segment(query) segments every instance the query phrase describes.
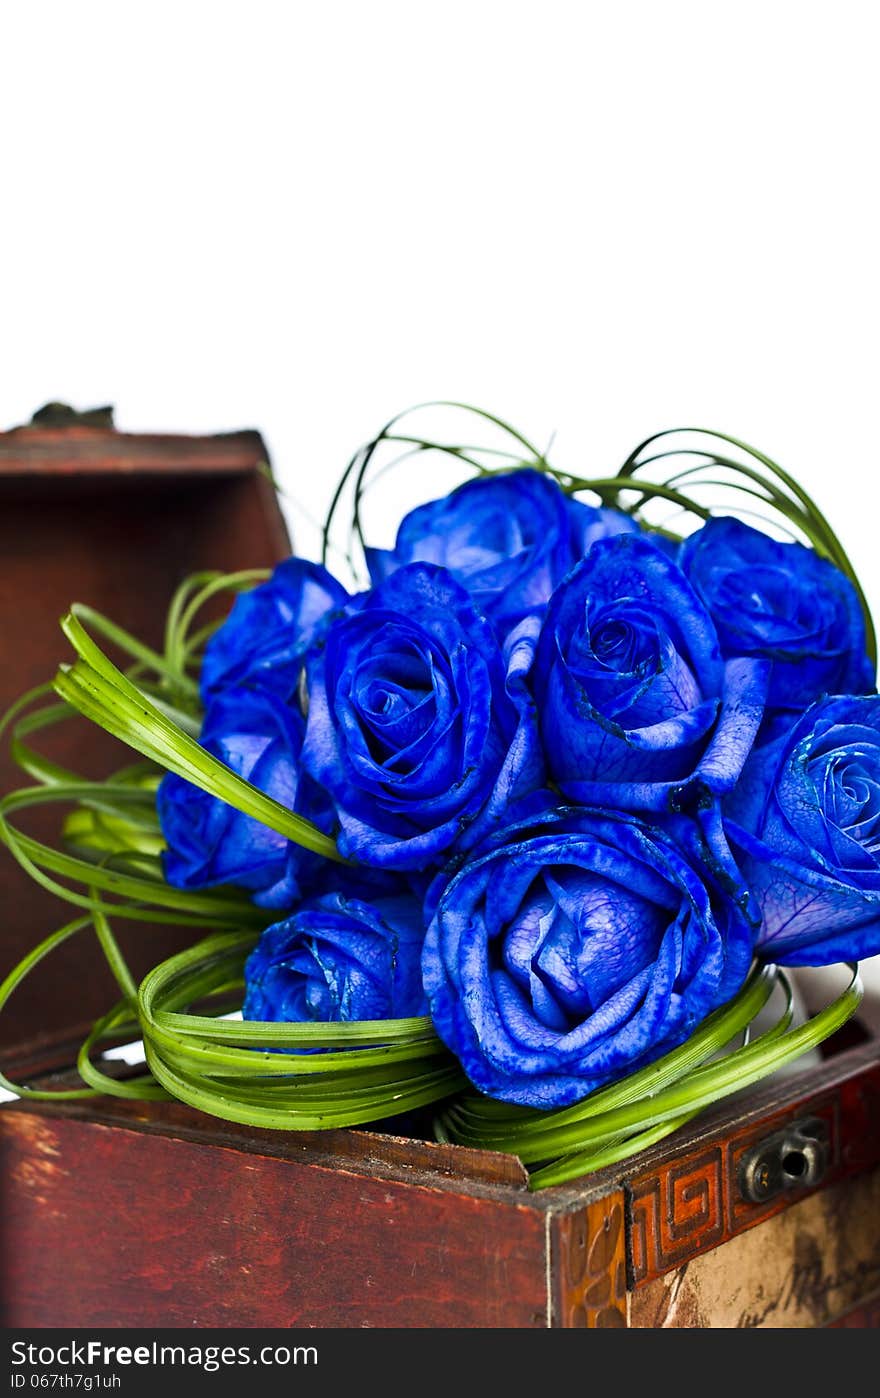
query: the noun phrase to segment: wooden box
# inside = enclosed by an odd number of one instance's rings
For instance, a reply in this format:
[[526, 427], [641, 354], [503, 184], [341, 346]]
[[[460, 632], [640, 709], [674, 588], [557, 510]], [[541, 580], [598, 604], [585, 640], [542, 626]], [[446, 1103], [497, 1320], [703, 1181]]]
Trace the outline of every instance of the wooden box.
[[[0, 1109], [0, 1299], [6, 1327], [258, 1327], [507, 1328], [880, 1326], [880, 1043], [858, 1019], [827, 1044], [820, 1064], [774, 1079], [707, 1112], [661, 1145], [627, 1163], [568, 1185], [529, 1193], [526, 1172], [514, 1157], [441, 1144], [393, 1128], [290, 1134], [238, 1128], [177, 1104], [6, 1102]], [[57, 621], [72, 599], [90, 603], [155, 644], [172, 588], [191, 570], [272, 565], [291, 548], [266, 469], [266, 450], [255, 432], [200, 438], [126, 435], [107, 425], [71, 424], [0, 433], [0, 613], [2, 706], [52, 675], [64, 648]], [[14, 1078], [66, 1083], [83, 1032], [67, 1010], [67, 985], [77, 982], [77, 1016], [102, 1010], [113, 995], [99, 956], [81, 939], [11, 1001], [0, 1025], [4, 1069]], [[3, 917], [1, 974], [65, 916], [0, 850]], [[107, 759], [104, 736], [79, 723], [69, 740], [84, 771]], [[149, 932], [133, 960], [142, 970], [178, 945], [167, 931]], [[17, 778], [4, 766], [3, 790]]]

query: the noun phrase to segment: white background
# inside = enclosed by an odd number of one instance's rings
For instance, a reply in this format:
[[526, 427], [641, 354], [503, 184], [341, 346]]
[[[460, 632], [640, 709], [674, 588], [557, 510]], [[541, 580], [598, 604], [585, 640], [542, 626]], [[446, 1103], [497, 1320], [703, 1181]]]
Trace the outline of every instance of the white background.
[[[0, 223], [0, 427], [16, 425], [53, 397], [82, 408], [113, 402], [121, 429], [208, 432], [257, 426], [268, 444], [299, 551], [314, 551], [313, 526], [349, 453], [396, 411], [428, 398], [467, 399], [509, 418], [543, 443], [553, 434], [556, 463], [595, 474], [610, 470], [647, 433], [688, 422], [738, 434], [776, 457], [814, 493], [843, 540], [880, 614], [877, 507], [880, 272], [878, 12], [874, 3], [693, 2], [519, 3], [513, 0], [341, 3], [49, 3], [0, 1], [2, 200]], [[390, 495], [386, 524], [392, 533], [399, 503]]]

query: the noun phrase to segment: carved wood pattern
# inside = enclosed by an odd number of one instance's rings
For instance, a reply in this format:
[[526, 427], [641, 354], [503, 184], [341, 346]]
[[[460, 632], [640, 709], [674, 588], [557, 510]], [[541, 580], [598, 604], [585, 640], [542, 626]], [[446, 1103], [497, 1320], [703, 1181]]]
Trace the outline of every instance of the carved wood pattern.
[[830, 1186], [806, 1192], [793, 1206], [763, 1220], [758, 1228], [744, 1228], [736, 1235], [635, 1288], [630, 1295], [630, 1328], [822, 1328], [845, 1325], [862, 1328], [875, 1323], [869, 1303], [876, 1301], [880, 1284], [880, 1167], [847, 1177]]
[[553, 1292], [553, 1326], [566, 1328], [623, 1328], [627, 1327], [626, 1240], [623, 1192], [618, 1191], [579, 1209], [554, 1217], [551, 1239], [551, 1265]]
[[629, 1183], [629, 1286], [637, 1287], [791, 1206], [814, 1191], [808, 1188], [788, 1190], [762, 1203], [752, 1203], [741, 1196], [736, 1175], [743, 1154], [759, 1141], [805, 1114], [822, 1118], [829, 1132], [829, 1168], [818, 1189], [880, 1162], [880, 1067], [814, 1098], [805, 1098], [783, 1111], [731, 1131], [728, 1136], [632, 1177]]

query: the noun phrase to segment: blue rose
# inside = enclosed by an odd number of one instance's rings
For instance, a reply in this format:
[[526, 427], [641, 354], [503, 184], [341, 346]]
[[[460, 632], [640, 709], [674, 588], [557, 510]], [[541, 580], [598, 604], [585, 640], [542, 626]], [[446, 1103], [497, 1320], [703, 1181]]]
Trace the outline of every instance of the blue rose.
[[744, 658], [723, 662], [713, 622], [685, 575], [665, 551], [645, 537], [625, 536], [599, 542], [553, 594], [541, 632], [533, 678], [548, 769], [566, 797], [581, 803], [633, 810], [673, 810], [707, 803], [736, 782], [762, 718], [768, 662]]
[[[269, 909], [288, 909], [301, 893], [303, 882], [318, 865], [318, 857], [171, 772], [160, 782], [156, 807], [168, 847], [163, 856], [165, 877], [174, 886], [193, 889], [221, 885], [237, 886], [252, 892], [254, 904]], [[325, 826], [329, 812], [327, 804], [301, 769], [300, 758], [305, 726], [301, 713], [266, 691], [244, 691], [217, 696], [207, 709], [200, 737], [201, 746], [241, 776], [291, 810]]]
[[744, 771], [742, 782], [725, 804], [727, 832], [761, 918], [757, 947], [766, 959], [789, 965], [821, 965], [861, 959], [880, 953], [880, 696], [831, 696], [815, 702], [783, 735], [755, 750]]
[[450, 850], [474, 839], [493, 821], [510, 819], [517, 802], [538, 786], [544, 773], [524, 668], [531, 664], [531, 649], [512, 641], [504, 657], [489, 623], [476, 612], [468, 595], [443, 568], [414, 563], [397, 570], [382, 584], [359, 596], [327, 629], [322, 647], [307, 660], [309, 707], [302, 763], [334, 803], [340, 827], [339, 851], [356, 862], [396, 869], [427, 869], [442, 862]]
[[479, 1091], [510, 1102], [545, 1109], [569, 1105], [597, 1088], [643, 1066], [684, 1041], [703, 1018], [739, 990], [752, 960], [752, 927], [741, 909], [742, 885], [724, 844], [709, 849], [696, 824], [679, 817], [675, 838], [634, 818], [585, 809], [560, 811], [509, 832], [506, 842], [461, 866], [440, 890], [422, 954], [423, 979], [436, 1029]]
[[505, 473], [497, 472], [474, 478], [442, 498], [413, 509], [400, 523], [394, 551], [368, 550], [372, 580], [380, 581], [405, 564], [421, 560], [447, 568], [503, 635], [528, 614], [543, 607], [560, 581], [599, 538], [639, 530], [631, 517], [610, 508], [595, 508], [568, 497], [554, 478], [529, 467]]
[[797, 542], [780, 542], [732, 517], [713, 518], [683, 543], [680, 563], [714, 620], [723, 657], [748, 656], [770, 661], [768, 707], [801, 709], [824, 693], [867, 693], [875, 689], [875, 673], [867, 655], [864, 617], [854, 586], [838, 568], [813, 550]]
[[385, 892], [378, 895], [353, 887], [304, 900], [288, 918], [264, 930], [245, 967], [246, 993], [242, 1013], [245, 1020], [296, 1022], [370, 1020], [416, 1016], [427, 1011], [421, 979], [420, 960], [424, 929], [421, 903], [405, 891]]
[[296, 692], [305, 653], [316, 641], [323, 623], [349, 600], [347, 591], [324, 567], [294, 556], [276, 567], [270, 579], [237, 597], [226, 620], [207, 642], [200, 675], [201, 692], [206, 703], [216, 694], [226, 689], [259, 686], [287, 700]]

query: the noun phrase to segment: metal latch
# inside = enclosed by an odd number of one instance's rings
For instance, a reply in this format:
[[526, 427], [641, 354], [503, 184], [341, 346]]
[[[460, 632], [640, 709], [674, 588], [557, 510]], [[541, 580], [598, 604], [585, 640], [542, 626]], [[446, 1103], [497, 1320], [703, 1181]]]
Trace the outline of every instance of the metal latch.
[[829, 1131], [826, 1121], [816, 1117], [798, 1119], [778, 1132], [764, 1139], [744, 1153], [738, 1165], [738, 1183], [742, 1196], [750, 1202], [759, 1203], [764, 1202], [785, 1191], [816, 1186], [823, 1178], [828, 1168], [830, 1153]]

